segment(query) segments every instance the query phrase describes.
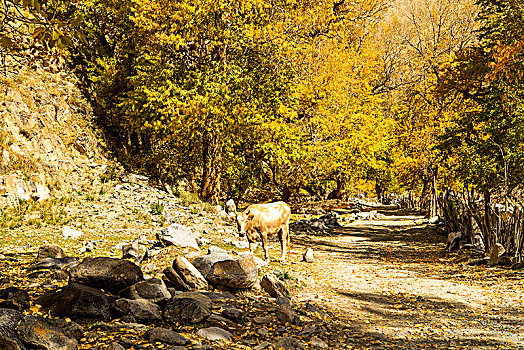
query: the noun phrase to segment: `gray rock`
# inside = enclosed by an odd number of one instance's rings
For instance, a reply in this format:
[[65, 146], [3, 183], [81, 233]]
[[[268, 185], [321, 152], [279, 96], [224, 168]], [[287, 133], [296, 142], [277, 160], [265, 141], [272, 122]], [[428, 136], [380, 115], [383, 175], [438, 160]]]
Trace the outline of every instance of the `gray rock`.
[[177, 290], [182, 291], [191, 291], [191, 286], [187, 285], [183, 278], [171, 267], [167, 267], [169, 268], [164, 269], [163, 273], [164, 275], [163, 277], [166, 283], [172, 286]]
[[216, 285], [219, 285], [234, 289], [246, 289], [252, 287], [258, 279], [258, 272], [259, 270], [251, 254], [250, 255], [240, 256], [234, 260], [231, 259], [227, 260], [219, 261], [213, 264], [210, 271], [207, 276], [208, 281]]
[[273, 274], [269, 273], [264, 276], [261, 281], [261, 287], [270, 295], [275, 298], [280, 296], [288, 298], [291, 298], [291, 295], [286, 285], [281, 281]]
[[221, 328], [217, 327], [210, 327], [208, 328], [203, 328], [199, 330], [196, 334], [200, 337], [209, 340], [213, 341], [218, 340], [225, 340], [230, 341], [232, 338], [232, 334], [229, 332]]
[[164, 300], [171, 298], [171, 295], [167, 288], [165, 284], [161, 279], [155, 278], [152, 278], [139, 282], [125, 289], [120, 292], [120, 296], [130, 299], [146, 299], [152, 302], [157, 303]]
[[9, 309], [0, 309], [0, 349], [11, 350], [25, 350], [26, 348], [18, 337], [16, 330], [18, 324], [23, 320], [24, 316], [21, 312], [15, 310]]
[[266, 341], [263, 342], [253, 348], [255, 350], [261, 350], [269, 348], [271, 345], [272, 344]]
[[237, 211], [236, 205], [233, 199], [229, 199], [225, 204], [226, 211], [228, 214], [231, 213], [236, 213]]
[[191, 342], [189, 339], [180, 334], [173, 331], [169, 329], [163, 328], [151, 328], [146, 334], [147, 339], [152, 342], [160, 342], [173, 345], [185, 345]]
[[[236, 240], [231, 242], [232, 245], [239, 249], [248, 249], [249, 247], [249, 242], [246, 240]], [[255, 242], [253, 244], [256, 248], [256, 242]]]
[[225, 305], [223, 308], [222, 315], [227, 318], [237, 322], [239, 321], [243, 318], [244, 312], [232, 305]]
[[105, 290], [116, 294], [122, 290], [138, 282], [143, 280], [143, 274], [139, 266], [127, 260], [121, 259], [117, 259], [106, 257], [97, 257], [95, 258], [86, 258], [78, 265], [70, 269], [70, 283], [77, 283]]
[[226, 250], [216, 246], [210, 246], [208, 249], [208, 255], [217, 254], [227, 254], [227, 252]]
[[184, 293], [180, 293], [169, 300], [164, 307], [164, 319], [169, 322], [174, 323], [178, 322], [187, 323], [198, 323], [205, 319], [211, 315], [210, 309], [212, 305], [211, 299], [199, 293], [191, 292], [186, 292]]
[[278, 340], [274, 345], [275, 349], [280, 349], [282, 348], [286, 350], [301, 350], [306, 348], [305, 344], [302, 342], [294, 338], [288, 337], [284, 337], [279, 339]]
[[136, 320], [141, 321], [157, 321], [162, 319], [160, 312], [160, 307], [156, 304], [152, 302], [145, 299], [127, 299], [123, 298], [117, 300], [116, 303], [117, 308], [125, 314], [133, 316]]
[[16, 287], [9, 287], [4, 289], [0, 290], [0, 299], [4, 299], [0, 304], [0, 308], [7, 308], [16, 310], [21, 311], [25, 310], [29, 308], [29, 302], [30, 300], [29, 293], [25, 290], [20, 289]]
[[290, 307], [286, 306], [280, 306], [276, 309], [275, 314], [277, 318], [278, 318], [280, 322], [284, 324], [288, 323], [292, 323], [294, 319], [294, 313], [292, 309]]
[[325, 349], [329, 348], [329, 345], [324, 341], [316, 337], [312, 337], [314, 338], [311, 338], [311, 344], [313, 348], [320, 348]]
[[253, 320], [254, 323], [260, 325], [267, 324], [271, 322], [272, 320], [272, 318], [268, 316], [264, 316], [266, 317], [254, 317]]
[[78, 258], [74, 257], [66, 257], [62, 258], [47, 258], [32, 265], [27, 268], [28, 271], [47, 269], [61, 269], [67, 267], [72, 267], [78, 264]]
[[173, 263], [173, 268], [180, 276], [189, 287], [193, 290], [204, 290], [208, 288], [208, 283], [204, 277], [186, 258], [182, 256], [178, 256]]
[[226, 324], [230, 322], [229, 320], [219, 315], [213, 314], [212, 314], [206, 319], [206, 323], [213, 325], [221, 325]]
[[122, 257], [123, 259], [136, 258], [139, 256], [139, 245], [138, 241], [134, 241], [134, 242], [122, 245]]
[[176, 224], [172, 224], [166, 228], [162, 229], [158, 235], [158, 240], [167, 245], [174, 245], [184, 247], [191, 247], [197, 250], [200, 250], [191, 230], [183, 225]]
[[22, 342], [38, 349], [51, 350], [77, 350], [78, 343], [76, 339], [61, 332], [44, 318], [40, 317], [27, 316], [22, 319], [17, 328], [17, 334]]
[[64, 226], [62, 229], [62, 234], [65, 240], [66, 239], [76, 239], [81, 237], [82, 235], [83, 237], [83, 232], [80, 231], [69, 227], [68, 226]]
[[62, 258], [66, 257], [61, 247], [60, 247], [56, 245], [44, 245], [39, 247], [38, 252], [37, 259], [39, 260], [47, 258]]
[[281, 296], [278, 296], [276, 299], [277, 306], [278, 305], [291, 307], [291, 300], [289, 298]]
[[312, 263], [314, 260], [313, 248], [309, 248], [304, 252], [303, 257], [303, 261], [310, 263]]
[[111, 319], [111, 311], [114, 310], [116, 297], [109, 296], [94, 288], [75, 283], [48, 292], [38, 298], [35, 302], [41, 305], [43, 310], [50, 313], [53, 316], [66, 316], [74, 318], [91, 318], [107, 320]]
[[214, 263], [221, 261], [232, 259], [232, 256], [226, 253], [215, 253], [202, 256], [195, 258], [192, 263], [195, 268], [199, 270], [202, 275], [206, 278], [210, 272]]
[[269, 334], [269, 330], [266, 328], [263, 327], [257, 330], [257, 334], [263, 337], [265, 337]]

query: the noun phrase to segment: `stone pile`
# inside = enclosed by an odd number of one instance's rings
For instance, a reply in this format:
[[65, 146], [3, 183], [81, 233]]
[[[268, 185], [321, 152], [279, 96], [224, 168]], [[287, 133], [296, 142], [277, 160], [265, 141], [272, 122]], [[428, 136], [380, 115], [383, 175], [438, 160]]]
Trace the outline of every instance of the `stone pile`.
[[[80, 343], [94, 337], [94, 332], [101, 331], [117, 334], [134, 334], [133, 339], [120, 336], [115, 338], [109, 349], [143, 349], [142, 342], [160, 343], [182, 349], [215, 349], [211, 344], [235, 342], [262, 350], [271, 346], [298, 349], [326, 344], [319, 332], [307, 330], [324, 329], [317, 325], [324, 322], [317, 309], [309, 304], [293, 305], [287, 285], [271, 273], [258, 280], [259, 269], [252, 254], [233, 255], [211, 249], [211, 253], [194, 259], [192, 264], [186, 257], [178, 256], [173, 262], [172, 267], [165, 270], [163, 279], [146, 277], [139, 266], [129, 260], [104, 257], [86, 258], [80, 262], [75, 258], [68, 258], [57, 246], [44, 246], [39, 249], [39, 257], [44, 259], [33, 266], [38, 266], [43, 262], [71, 259], [77, 263], [64, 268], [70, 278], [67, 285], [49, 290], [41, 295], [32, 303], [28, 292], [14, 287], [0, 290], [0, 349], [77, 349]], [[209, 287], [218, 287], [230, 291], [253, 288], [259, 285], [273, 298], [220, 293], [208, 291]], [[23, 314], [33, 304], [37, 305], [49, 318]], [[181, 327], [191, 327], [181, 334]], [[279, 327], [269, 327], [270, 323]], [[63, 267], [58, 264], [55, 269]]]

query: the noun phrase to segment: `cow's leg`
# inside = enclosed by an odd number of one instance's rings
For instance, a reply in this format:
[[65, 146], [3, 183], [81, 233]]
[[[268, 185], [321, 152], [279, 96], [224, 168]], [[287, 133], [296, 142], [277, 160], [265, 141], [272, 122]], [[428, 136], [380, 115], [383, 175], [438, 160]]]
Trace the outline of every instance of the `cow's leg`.
[[264, 234], [261, 233], [262, 242], [262, 246], [264, 251], [265, 256], [265, 260], [268, 262], [270, 261], [267, 244], [267, 234], [268, 233]]
[[282, 252], [281, 261], [283, 264], [286, 260], [287, 240], [288, 235], [284, 227], [281, 227], [278, 232], [278, 235], [281, 245]]
[[248, 243], [249, 241], [249, 249], [251, 253], [254, 253], [254, 246], [253, 242], [249, 240]]

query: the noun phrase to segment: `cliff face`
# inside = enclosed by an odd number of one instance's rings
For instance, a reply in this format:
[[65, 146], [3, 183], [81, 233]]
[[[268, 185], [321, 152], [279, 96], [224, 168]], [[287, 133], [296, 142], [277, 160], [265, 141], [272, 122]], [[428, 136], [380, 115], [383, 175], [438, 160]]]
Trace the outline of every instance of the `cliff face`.
[[103, 168], [108, 162], [103, 153], [93, 122], [93, 115], [90, 105], [76, 86], [73, 77], [64, 72], [53, 73], [40, 68], [30, 68], [26, 67], [15, 76], [8, 77], [0, 75], [0, 206], [13, 205], [18, 199], [29, 200], [42, 200], [78, 185], [79, 175], [91, 172], [95, 169]]

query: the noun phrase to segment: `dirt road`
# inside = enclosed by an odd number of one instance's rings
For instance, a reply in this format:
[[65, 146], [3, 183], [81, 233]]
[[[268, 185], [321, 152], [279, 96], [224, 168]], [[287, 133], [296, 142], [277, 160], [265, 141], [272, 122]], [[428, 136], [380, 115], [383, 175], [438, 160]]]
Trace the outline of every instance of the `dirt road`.
[[[460, 348], [469, 349], [524, 349], [524, 284], [522, 280], [524, 272], [497, 268], [467, 266], [468, 255], [444, 253], [445, 238], [434, 233], [434, 228], [415, 225], [414, 220], [421, 217], [403, 215], [396, 212], [385, 212], [386, 218], [374, 221], [358, 221], [324, 235], [293, 235], [293, 270], [298, 270], [299, 278], [307, 284], [298, 294], [299, 299], [316, 301], [339, 313], [341, 322], [347, 325], [347, 339], [340, 340], [340, 348], [359, 348], [381, 349], [385, 348], [426, 349]], [[315, 252], [315, 261], [310, 264], [299, 262], [306, 247], [312, 247]]]

